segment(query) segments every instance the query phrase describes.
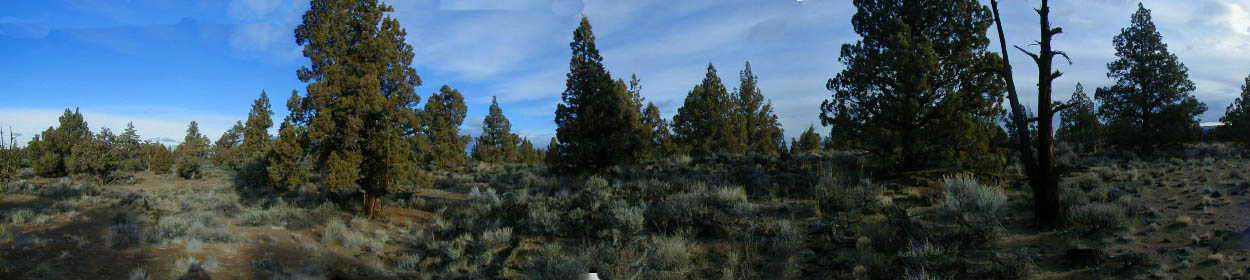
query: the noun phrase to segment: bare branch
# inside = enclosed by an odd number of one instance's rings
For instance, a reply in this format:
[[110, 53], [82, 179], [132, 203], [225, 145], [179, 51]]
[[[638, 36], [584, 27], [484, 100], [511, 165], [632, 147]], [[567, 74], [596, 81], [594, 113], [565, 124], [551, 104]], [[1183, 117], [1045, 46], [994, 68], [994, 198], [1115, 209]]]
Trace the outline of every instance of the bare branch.
[[1041, 62], [1041, 58], [1036, 54], [1026, 50], [1017, 45], [1018, 46], [1014, 46], [1014, 47], [1032, 58], [1035, 62], [1035, 63], [1039, 63]]
[[1053, 54], [1059, 55], [1065, 58], [1065, 59], [1068, 63], [1070, 66], [1072, 63], [1072, 61], [1066, 52], [1062, 51], [1052, 51]]

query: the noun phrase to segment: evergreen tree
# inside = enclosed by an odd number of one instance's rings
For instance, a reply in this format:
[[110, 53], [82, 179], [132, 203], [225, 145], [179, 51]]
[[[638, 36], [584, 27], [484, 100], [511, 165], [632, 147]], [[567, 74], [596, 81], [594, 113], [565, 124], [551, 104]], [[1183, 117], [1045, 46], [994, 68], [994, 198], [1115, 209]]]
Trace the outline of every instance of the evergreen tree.
[[243, 128], [243, 133], [242, 142], [240, 147], [245, 155], [246, 164], [263, 169], [263, 158], [269, 148], [271, 137], [269, 134], [269, 129], [273, 125], [271, 105], [266, 92], [262, 90], [261, 94], [254, 102], [249, 112], [246, 124]]
[[212, 161], [216, 164], [234, 169], [241, 167], [242, 161], [241, 156], [246, 154], [239, 151], [239, 146], [242, 144], [244, 129], [242, 122], [235, 121], [237, 123], [224, 133], [213, 145]]
[[267, 164], [266, 169], [268, 177], [268, 183], [276, 190], [282, 191], [295, 190], [311, 181], [313, 175], [310, 163], [307, 159], [304, 148], [304, 142], [303, 127], [295, 126], [289, 118], [281, 124], [277, 140], [267, 154], [266, 159]]
[[1220, 121], [1224, 123], [1223, 127], [1217, 128], [1224, 134], [1225, 138], [1233, 141], [1240, 145], [1243, 150], [1250, 151], [1250, 76], [1248, 76], [1241, 88], [1241, 93], [1227, 108], [1224, 116], [1220, 117]]
[[524, 137], [518, 147], [518, 156], [515, 162], [526, 164], [537, 164], [542, 162], [543, 158], [543, 151], [536, 149], [531, 141]]
[[107, 183], [108, 175], [119, 169], [120, 159], [119, 150], [113, 149], [109, 139], [115, 137], [110, 130], [106, 128], [102, 128], [100, 133], [91, 138], [80, 141], [71, 148], [71, 154], [66, 163], [69, 174], [82, 174], [96, 179], [98, 184], [102, 185]]
[[1174, 54], [1170, 53], [1151, 19], [1151, 12], [1139, 3], [1139, 8], [1132, 16], [1130, 26], [1122, 29], [1113, 41], [1118, 59], [1108, 64], [1108, 77], [1116, 80], [1114, 85], [1097, 89], [1095, 96], [1101, 103], [1098, 114], [1106, 122], [1109, 145], [1132, 150], [1144, 156], [1151, 156], [1157, 150], [1178, 150], [1184, 142], [1196, 140], [1193, 131], [1199, 129], [1196, 116], [1206, 111], [1206, 105], [1198, 101], [1191, 93], [1197, 88], [1188, 76], [1188, 69]]
[[648, 103], [643, 112], [642, 124], [644, 128], [644, 135], [647, 142], [645, 146], [643, 158], [654, 159], [669, 156], [676, 152], [676, 148], [673, 142], [673, 137], [668, 126], [668, 121], [662, 118], [659, 108], [652, 103]]
[[134, 171], [139, 171], [144, 169], [145, 165], [142, 154], [141, 140], [132, 122], [128, 122], [125, 130], [119, 135], [114, 148], [120, 150], [121, 161], [120, 166], [121, 170]]
[[1060, 142], [1064, 142], [1073, 145], [1081, 152], [1092, 152], [1102, 145], [1103, 128], [1096, 115], [1096, 108], [1093, 102], [1085, 92], [1083, 87], [1079, 82], [1074, 92], [1067, 103], [1068, 108], [1060, 113], [1060, 126], [1056, 131], [1056, 139]]
[[469, 136], [460, 134], [459, 127], [465, 119], [467, 111], [463, 95], [457, 90], [445, 85], [440, 88], [439, 92], [430, 96], [425, 105], [422, 115], [425, 128], [424, 134], [429, 138], [430, 150], [422, 161], [438, 169], [453, 169], [463, 166], [467, 161], [465, 150], [469, 140]]
[[173, 152], [166, 146], [156, 142], [149, 142], [144, 144], [143, 145], [143, 151], [148, 170], [149, 170], [158, 175], [163, 174], [167, 174], [171, 172], [174, 159]]
[[573, 41], [569, 44], [572, 51], [566, 82], [566, 88], [562, 95], [562, 103], [558, 105], [555, 118], [557, 126], [557, 148], [551, 150], [558, 151], [562, 166], [577, 171], [598, 171], [613, 165], [636, 161], [642, 148], [639, 135], [643, 136], [640, 113], [623, 81], [613, 81], [609, 73], [602, 64], [602, 59], [595, 44], [595, 38], [588, 19], [582, 17], [579, 26], [573, 33]]
[[555, 168], [561, 168], [560, 162], [562, 154], [559, 150], [559, 145], [557, 141], [556, 137], [552, 137], [549, 142], [542, 161], [550, 167]]
[[809, 128], [802, 133], [792, 149], [793, 149], [799, 152], [812, 152], [821, 150], [822, 144], [821, 136], [815, 130], [814, 126], [809, 126]]
[[482, 131], [477, 140], [472, 151], [472, 155], [475, 160], [491, 163], [516, 162], [517, 157], [517, 150], [519, 137], [511, 132], [511, 125], [509, 121], [503, 114], [501, 109], [498, 104], [496, 99], [492, 96], [492, 101], [488, 114], [483, 121], [482, 126]]
[[673, 118], [673, 127], [676, 143], [693, 156], [698, 157], [719, 153], [743, 153], [747, 150], [743, 123], [739, 122], [735, 109], [737, 105], [735, 99], [728, 92], [717, 75], [716, 70], [713, 65], [709, 64], [705, 78], [689, 92], [682, 107], [678, 109], [678, 113]]
[[35, 173], [42, 177], [58, 177], [67, 175], [66, 160], [70, 155], [72, 147], [82, 141], [88, 140], [93, 136], [84, 120], [83, 115], [76, 109], [71, 111], [67, 108], [59, 119], [59, 127], [50, 127], [34, 138], [28, 146], [34, 158], [33, 167]]
[[300, 80], [307, 83], [307, 97], [303, 99], [296, 120], [307, 126], [308, 152], [313, 155], [326, 187], [332, 191], [352, 189], [359, 186], [366, 215], [374, 218], [381, 209], [382, 195], [407, 185], [428, 186], [428, 178], [416, 168], [411, 143], [421, 126], [416, 107], [420, 100], [414, 89], [422, 83], [412, 66], [413, 48], [405, 42], [406, 32], [397, 20], [385, 14], [394, 9], [376, 0], [314, 0], [302, 18], [303, 22], [295, 29], [296, 43], [303, 46], [303, 53], [311, 62], [297, 72]]
[[746, 61], [744, 69], [739, 73], [740, 83], [735, 100], [737, 105], [735, 109], [739, 117], [738, 122], [745, 126], [743, 131], [745, 135], [741, 138], [746, 142], [746, 151], [764, 155], [776, 155], [782, 152], [781, 148], [784, 144], [784, 136], [778, 118], [774, 112], [770, 101], [766, 101], [758, 86], [757, 77], [752, 71], [750, 63]]
[[197, 179], [202, 177], [203, 162], [208, 152], [208, 144], [209, 140], [204, 135], [200, 134], [197, 122], [193, 121], [188, 125], [187, 133], [182, 143], [176, 147], [174, 153], [176, 158], [175, 163], [178, 176], [187, 179]]
[[993, 146], [991, 133], [981, 133], [996, 125], [992, 122], [1000, 115], [1003, 86], [996, 73], [1001, 61], [996, 55], [987, 51], [988, 40], [985, 33], [993, 21], [989, 9], [972, 0], [904, 1], [854, 0], [857, 11], [852, 20], [855, 32], [862, 37], [857, 43], [842, 45], [840, 60], [846, 67], [827, 82], [826, 88], [832, 92], [832, 98], [821, 103], [821, 123], [830, 126], [835, 145], [867, 150], [887, 164], [891, 173], [906, 173], [936, 169], [945, 173], [974, 171], [980, 175], [992, 175], [1001, 170], [1004, 161], [1004, 153]]

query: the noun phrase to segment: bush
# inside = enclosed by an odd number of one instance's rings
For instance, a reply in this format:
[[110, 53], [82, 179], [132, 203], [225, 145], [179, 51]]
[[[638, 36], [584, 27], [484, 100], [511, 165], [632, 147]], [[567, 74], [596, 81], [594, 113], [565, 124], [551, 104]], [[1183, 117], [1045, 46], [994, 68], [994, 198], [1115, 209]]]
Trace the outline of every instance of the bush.
[[1120, 229], [1124, 226], [1127, 218], [1124, 208], [1116, 204], [1110, 203], [1091, 203], [1093, 204], [1076, 206], [1070, 209], [1068, 219], [1069, 223], [1075, 228], [1082, 231], [1087, 234], [1092, 234], [1097, 235]]
[[987, 241], [993, 238], [997, 232], [1001, 229], [1007, 213], [1007, 198], [999, 189], [981, 184], [971, 177], [964, 175], [943, 178], [946, 198], [942, 206], [941, 211], [944, 215], [953, 220], [960, 226], [971, 233], [977, 241]]
[[578, 279], [588, 272], [589, 261], [581, 257], [576, 257], [566, 256], [558, 245], [549, 245], [543, 249], [542, 253], [526, 263], [525, 268], [526, 279], [548, 279], [552, 280], [563, 279]]
[[689, 275], [693, 272], [692, 265], [693, 258], [692, 253], [696, 247], [685, 238], [680, 236], [660, 236], [653, 239], [654, 256], [650, 261], [650, 268], [644, 271], [651, 273], [650, 277], [642, 277], [649, 279], [687, 279]]
[[198, 179], [202, 177], [202, 160], [197, 157], [189, 156], [180, 156], [176, 164], [177, 168], [177, 175], [184, 179]]

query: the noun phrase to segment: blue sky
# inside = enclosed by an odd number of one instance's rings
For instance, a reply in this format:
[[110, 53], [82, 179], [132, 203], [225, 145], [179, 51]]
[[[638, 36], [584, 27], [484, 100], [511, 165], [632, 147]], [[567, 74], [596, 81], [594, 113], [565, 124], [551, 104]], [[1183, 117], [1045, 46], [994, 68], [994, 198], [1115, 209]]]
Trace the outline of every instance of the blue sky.
[[[691, 0], [687, 1], [543, 0], [393, 1], [396, 16], [409, 32], [408, 40], [417, 52], [414, 65], [426, 84], [417, 90], [424, 98], [445, 83], [460, 90], [468, 98], [469, 116], [462, 128], [468, 134], [476, 134], [492, 96], [497, 96], [515, 131], [542, 146], [554, 132], [553, 113], [563, 87], [569, 54], [568, 45], [580, 14], [591, 18], [606, 65], [617, 78], [637, 74], [642, 81], [644, 97], [660, 106], [666, 118], [675, 113], [690, 88], [701, 80], [707, 63], [714, 63], [728, 86], [733, 87], [744, 62], [750, 60], [766, 97], [774, 103], [788, 137], [819, 121], [819, 102], [829, 96], [824, 82], [843, 67], [837, 61], [839, 45], [857, 40], [849, 25], [854, 9], [849, 0]], [[197, 120], [209, 137], [215, 139], [235, 121], [245, 117], [250, 104], [263, 89], [270, 94], [278, 120], [285, 115], [285, 100], [292, 90], [303, 92], [304, 85], [296, 79], [295, 70], [306, 63], [291, 35], [308, 1], [252, 0], [46, 0], [0, 2], [0, 125], [22, 134], [21, 141], [53, 124], [63, 108], [80, 107], [94, 131], [106, 126], [116, 131], [132, 120], [144, 137], [180, 141], [188, 121]], [[1217, 121], [1250, 69], [1250, 2], [1229, 0], [1145, 1], [1171, 50], [1190, 68], [1190, 77], [1199, 85], [1196, 95], [1210, 106], [1202, 121]], [[1056, 83], [1056, 98], [1066, 99], [1077, 81], [1089, 90], [1112, 83], [1105, 77], [1106, 63], [1114, 59], [1111, 38], [1126, 25], [1138, 2], [1122, 0], [1055, 0], [1051, 19], [1068, 32], [1056, 38], [1056, 47], [1072, 55], [1073, 64], [1057, 64], [1067, 74]], [[1002, 0], [1009, 44], [1026, 45], [1036, 38], [1035, 0]], [[1027, 101], [1035, 99], [1036, 69], [1016, 51], [1017, 80]]]

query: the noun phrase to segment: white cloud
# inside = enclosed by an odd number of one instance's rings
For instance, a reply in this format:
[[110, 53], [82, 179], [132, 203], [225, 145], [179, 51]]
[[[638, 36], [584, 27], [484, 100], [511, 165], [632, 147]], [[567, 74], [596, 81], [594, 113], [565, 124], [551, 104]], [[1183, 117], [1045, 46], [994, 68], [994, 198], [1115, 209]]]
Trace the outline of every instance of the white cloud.
[[229, 45], [245, 56], [255, 58], [274, 63], [285, 63], [293, 61], [299, 58], [301, 54], [301, 49], [295, 42], [292, 32], [299, 23], [303, 12], [307, 9], [307, 1], [285, 0], [232, 0], [228, 7], [227, 14], [231, 20], [237, 23], [229, 36]]

